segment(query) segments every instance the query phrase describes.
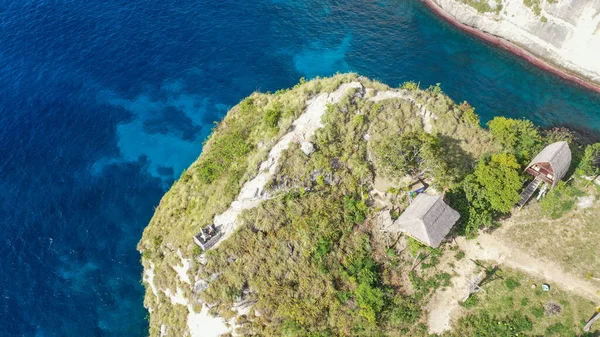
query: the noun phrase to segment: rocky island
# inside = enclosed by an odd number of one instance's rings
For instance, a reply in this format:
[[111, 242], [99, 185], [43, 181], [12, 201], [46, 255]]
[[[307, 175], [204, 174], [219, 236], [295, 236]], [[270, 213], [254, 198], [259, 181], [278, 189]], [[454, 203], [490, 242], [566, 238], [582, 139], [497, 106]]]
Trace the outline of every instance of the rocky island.
[[[586, 322], [600, 303], [599, 262], [591, 253], [598, 239], [598, 190], [588, 176], [596, 174], [600, 145], [579, 146], [573, 134], [565, 129], [541, 130], [528, 121], [496, 117], [484, 129], [474, 109], [466, 102], [455, 104], [437, 85], [423, 89], [411, 81], [395, 89], [352, 73], [297, 84], [294, 88], [271, 93], [254, 93], [232, 109], [204, 145], [202, 154], [163, 197], [139, 244], [144, 269], [145, 305], [150, 313], [150, 336], [427, 336], [432, 333], [447, 336], [561, 335], [583, 333], [581, 322]], [[528, 179], [523, 170], [546, 166], [529, 162], [549, 144], [561, 149], [569, 173], [563, 172], [532, 201], [518, 212], [514, 208]], [[409, 220], [426, 229], [424, 234], [411, 227]], [[573, 219], [578, 219], [576, 232], [571, 232]]]

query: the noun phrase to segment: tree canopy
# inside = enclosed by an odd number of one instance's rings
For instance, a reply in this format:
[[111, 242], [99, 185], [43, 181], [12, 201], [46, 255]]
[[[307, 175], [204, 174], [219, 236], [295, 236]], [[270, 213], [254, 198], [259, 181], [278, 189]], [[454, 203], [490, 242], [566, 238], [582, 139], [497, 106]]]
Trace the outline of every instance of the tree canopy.
[[600, 143], [596, 143], [587, 146], [583, 157], [580, 164], [580, 168], [583, 174], [594, 176], [600, 174]]
[[503, 117], [496, 117], [488, 123], [489, 129], [495, 139], [503, 146], [504, 150], [513, 153], [521, 164], [525, 164], [541, 149], [543, 139], [535, 125], [531, 121], [523, 119], [515, 119]]
[[384, 174], [389, 175], [409, 175], [413, 177], [432, 176], [441, 176], [445, 169], [444, 161], [441, 158], [440, 143], [437, 137], [424, 132], [407, 132], [391, 137], [385, 138], [375, 149], [375, 155]]
[[474, 173], [479, 184], [483, 187], [482, 194], [489, 203], [492, 209], [503, 213], [508, 212], [519, 199], [519, 191], [522, 186], [522, 182], [519, 172], [520, 166], [514, 155], [506, 153], [495, 154], [488, 158], [484, 158], [478, 165]]

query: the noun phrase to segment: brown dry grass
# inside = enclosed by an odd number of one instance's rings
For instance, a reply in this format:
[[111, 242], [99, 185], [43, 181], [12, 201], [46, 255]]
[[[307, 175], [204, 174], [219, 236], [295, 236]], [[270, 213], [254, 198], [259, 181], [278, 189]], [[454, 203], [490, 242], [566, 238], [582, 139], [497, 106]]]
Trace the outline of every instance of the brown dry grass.
[[[533, 201], [519, 211], [515, 211], [510, 218], [502, 222], [502, 226], [494, 235], [499, 235], [525, 251], [540, 258], [554, 261], [561, 265], [565, 271], [582, 278], [588, 278], [593, 277], [600, 278], [600, 256], [598, 252], [598, 245], [600, 241], [600, 191], [596, 186], [587, 184], [584, 179], [576, 179], [573, 183], [578, 188], [582, 190], [586, 196], [592, 196], [595, 200], [592, 206], [581, 210], [575, 202], [573, 208], [558, 219], [553, 219], [545, 214], [539, 202]], [[598, 287], [600, 291], [600, 281]]]

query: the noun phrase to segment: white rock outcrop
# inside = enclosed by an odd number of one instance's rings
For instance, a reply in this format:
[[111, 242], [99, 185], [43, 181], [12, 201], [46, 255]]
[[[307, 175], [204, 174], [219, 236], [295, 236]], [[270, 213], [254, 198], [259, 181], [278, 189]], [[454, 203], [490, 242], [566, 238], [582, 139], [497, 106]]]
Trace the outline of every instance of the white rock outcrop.
[[[474, 8], [458, 0], [431, 0], [443, 11], [461, 23], [506, 40], [553, 64], [594, 82], [600, 85], [600, 0], [557, 0], [551, 3], [547, 0], [540, 0], [540, 13], [535, 13], [533, 9], [525, 5], [523, 0], [501, 0], [501, 9], [497, 11], [492, 11], [481, 13]], [[482, 0], [487, 1], [492, 9], [498, 8], [496, 0]]]

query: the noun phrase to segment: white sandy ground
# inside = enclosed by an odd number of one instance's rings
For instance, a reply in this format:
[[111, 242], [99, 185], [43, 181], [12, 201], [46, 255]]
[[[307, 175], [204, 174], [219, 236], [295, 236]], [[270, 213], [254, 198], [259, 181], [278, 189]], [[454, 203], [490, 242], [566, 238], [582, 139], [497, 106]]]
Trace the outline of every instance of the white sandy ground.
[[261, 163], [258, 175], [244, 184], [237, 198], [224, 213], [215, 216], [214, 221], [215, 226], [220, 227], [224, 234], [220, 241], [214, 246], [215, 248], [222, 242], [228, 238], [237, 228], [239, 224], [236, 220], [238, 215], [244, 210], [253, 208], [270, 197], [265, 191], [265, 185], [276, 172], [279, 159], [284, 150], [286, 150], [292, 142], [296, 142], [301, 143], [310, 139], [318, 129], [322, 127], [321, 119], [326, 110], [328, 104], [337, 104], [350, 88], [363, 88], [359, 82], [343, 83], [337, 90], [332, 93], [323, 93], [315, 97], [308, 101], [306, 110], [292, 125], [292, 130], [282, 137], [271, 149], [266, 160]]
[[225, 325], [225, 321], [221, 318], [218, 318], [210, 316], [207, 308], [203, 308], [200, 313], [196, 313], [192, 310], [188, 316], [187, 325], [189, 330], [192, 337], [209, 337], [218, 336], [225, 333], [229, 332], [229, 328]]
[[179, 277], [181, 281], [186, 283], [191, 286], [191, 282], [187, 272], [189, 270], [191, 262], [190, 260], [183, 257], [181, 252], [178, 248], [177, 253], [182, 262], [182, 266], [176, 265], [171, 267], [175, 270]]
[[146, 268], [144, 268], [144, 278], [148, 284], [149, 284], [154, 295], [158, 297], [158, 291], [154, 283], [154, 269], [155, 267], [153, 263], [149, 263], [151, 264]]
[[457, 244], [465, 253], [465, 257], [455, 269], [460, 276], [452, 280], [452, 285], [446, 290], [438, 290], [431, 299], [429, 307], [430, 311], [428, 320], [430, 333], [439, 333], [451, 329], [451, 324], [460, 314], [461, 308], [459, 304], [469, 293], [469, 283], [465, 278], [470, 279], [474, 278], [475, 265], [469, 260], [492, 260], [508, 267], [518, 269], [541, 279], [550, 284], [600, 303], [600, 292], [598, 286], [586, 280], [574, 276], [564, 271], [558, 264], [535, 257], [520, 249], [511, 246], [496, 235], [486, 234], [480, 234], [476, 240], [467, 240], [461, 237], [456, 239]]
[[579, 197], [577, 200], [577, 204], [578, 208], [583, 209], [589, 208], [590, 207], [594, 204], [595, 198], [594, 196], [582, 196], [584, 197]]
[[[203, 337], [218, 336], [230, 331], [226, 324], [225, 320], [219, 317], [214, 317], [208, 314], [208, 308], [204, 305], [200, 313], [196, 313], [181, 289], [177, 288], [174, 294], [170, 289], [160, 289], [166, 296], [170, 298], [172, 304], [178, 304], [187, 307], [189, 312], [187, 321], [187, 325], [192, 337]], [[190, 267], [190, 260], [183, 258], [181, 252], [177, 251], [183, 266], [172, 266], [177, 273], [181, 281], [191, 285], [187, 272]], [[154, 263], [145, 268], [144, 275], [144, 280], [147, 282], [155, 296], [159, 296], [159, 290], [154, 283]], [[169, 336], [168, 328], [164, 323], [161, 327], [160, 337], [165, 337]]]

